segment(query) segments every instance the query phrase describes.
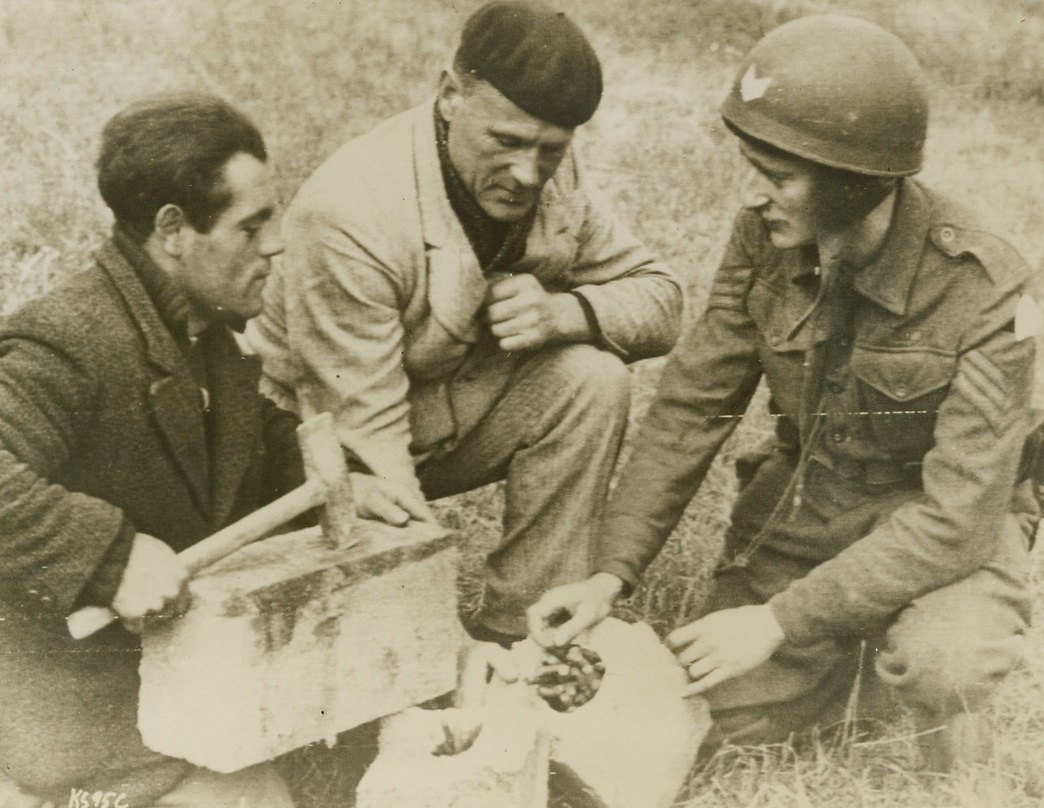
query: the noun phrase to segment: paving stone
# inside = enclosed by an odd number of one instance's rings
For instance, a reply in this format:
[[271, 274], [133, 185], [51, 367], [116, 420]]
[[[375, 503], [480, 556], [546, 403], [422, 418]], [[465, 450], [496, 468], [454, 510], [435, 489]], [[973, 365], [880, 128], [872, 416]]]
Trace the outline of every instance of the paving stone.
[[[559, 713], [546, 706], [534, 693], [530, 696], [542, 704], [551, 739], [551, 765], [564, 780], [573, 780], [574, 788], [586, 792], [587, 804], [612, 808], [670, 808], [692, 767], [699, 745], [711, 725], [707, 703], [702, 697], [684, 698], [682, 694], [687, 681], [686, 674], [652, 629], [644, 623], [629, 624], [611, 617], [577, 640], [578, 644], [593, 649], [601, 656], [607, 670], [596, 697], [571, 713]], [[544, 652], [528, 639], [511, 649], [522, 671], [534, 669]]]
[[457, 615], [456, 576], [458, 554], [453, 536], [433, 526], [413, 523], [402, 529], [360, 519], [353, 534], [359, 543], [348, 549], [327, 548], [316, 528], [275, 537], [247, 546], [191, 581], [192, 605], [186, 615], [147, 632], [143, 638], [139, 723], [144, 741], [152, 749], [221, 772], [234, 771], [433, 698], [455, 689], [457, 656], [465, 637]]
[[415, 708], [382, 721], [379, 755], [360, 782], [356, 797], [356, 808], [548, 808], [548, 742], [546, 729], [539, 712], [522, 700], [507, 699], [487, 714], [488, 719], [472, 746], [457, 755], [438, 755], [434, 752], [445, 742], [444, 723], [454, 719], [455, 710], [431, 711]]

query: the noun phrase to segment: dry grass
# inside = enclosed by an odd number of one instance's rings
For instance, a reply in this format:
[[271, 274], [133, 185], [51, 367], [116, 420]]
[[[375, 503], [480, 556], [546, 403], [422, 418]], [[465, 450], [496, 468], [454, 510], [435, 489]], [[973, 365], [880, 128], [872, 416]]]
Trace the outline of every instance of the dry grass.
[[[94, 191], [92, 163], [101, 124], [118, 108], [148, 91], [191, 88], [215, 90], [247, 110], [265, 130], [288, 196], [335, 146], [386, 116], [429, 97], [461, 23], [478, 0], [318, 0], [285, 4], [274, 0], [178, 0], [8, 0], [0, 6], [0, 221], [0, 310], [8, 311], [83, 265], [107, 231], [109, 220]], [[1008, 0], [669, 0], [641, 4], [616, 0], [561, 0], [589, 32], [604, 61], [607, 90], [602, 109], [577, 139], [580, 150], [625, 220], [683, 274], [690, 292], [690, 317], [700, 309], [737, 200], [738, 158], [715, 113], [740, 55], [770, 27], [807, 11], [845, 10], [885, 23], [907, 40], [930, 70], [934, 107], [926, 179], [992, 214], [1018, 241], [1035, 267], [1044, 259], [1044, 212], [1040, 198], [1044, 176], [1044, 2]], [[1004, 796], [992, 795], [981, 770], [931, 781], [909, 775], [917, 744], [899, 724], [877, 739], [824, 738], [778, 748], [735, 751], [694, 772], [678, 808], [818, 806], [1024, 806], [1044, 804], [1044, 788], [1038, 772], [1044, 751], [1044, 636], [1036, 628], [1028, 643], [1027, 663], [1006, 681], [992, 710], [1000, 730], [1000, 772], [1011, 787]], [[733, 488], [728, 460], [740, 448], [758, 441], [768, 426], [760, 414], [741, 426], [641, 588], [620, 612], [664, 630], [686, 619], [698, 602], [728, 514]], [[481, 547], [495, 540], [500, 505], [495, 486], [440, 505], [444, 518], [472, 539], [462, 592], [466, 609], [474, 605]], [[343, 754], [298, 756], [289, 767], [308, 805], [337, 805], [345, 780]], [[635, 421], [648, 405], [663, 360], [635, 366]], [[1037, 555], [1037, 605], [1044, 603]]]

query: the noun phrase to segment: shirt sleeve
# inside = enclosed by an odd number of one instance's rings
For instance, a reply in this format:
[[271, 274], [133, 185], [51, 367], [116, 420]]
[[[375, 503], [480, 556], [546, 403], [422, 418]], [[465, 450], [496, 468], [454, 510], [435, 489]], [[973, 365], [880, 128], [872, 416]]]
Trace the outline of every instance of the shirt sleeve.
[[1013, 487], [1029, 423], [1029, 399], [1032, 386], [1034, 339], [1017, 340], [1006, 315], [992, 331], [959, 353], [953, 383], [936, 416], [933, 447], [924, 455], [922, 471], [923, 495], [900, 506], [871, 532], [776, 595], [769, 603], [790, 641], [799, 644], [811, 643], [821, 638], [870, 628], [925, 593], [969, 575], [993, 557], [1012, 501]]
[[705, 477], [713, 459], [746, 410], [761, 378], [761, 367], [756, 350], [755, 327], [747, 311], [746, 298], [753, 272], [740, 227], [736, 229], [715, 278], [705, 313], [686, 333], [668, 360], [653, 404], [643, 424], [610, 502], [596, 558], [596, 571], [611, 572], [632, 587], [661, 549]]

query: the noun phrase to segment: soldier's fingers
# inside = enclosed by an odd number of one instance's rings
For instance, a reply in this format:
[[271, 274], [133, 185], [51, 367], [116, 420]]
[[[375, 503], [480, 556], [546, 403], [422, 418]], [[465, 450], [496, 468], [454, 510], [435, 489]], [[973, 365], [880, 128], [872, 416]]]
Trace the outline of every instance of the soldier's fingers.
[[597, 617], [591, 609], [579, 608], [567, 621], [554, 629], [552, 634], [553, 642], [556, 647], [566, 646], [585, 630], [597, 622]]
[[698, 681], [719, 670], [720, 666], [710, 657], [702, 657], [685, 666], [686, 671], [692, 681]]
[[725, 672], [720, 669], [716, 670], [687, 685], [683, 691], [683, 697], [700, 695], [715, 686], [726, 680], [728, 676]]
[[668, 635], [665, 640], [666, 645], [673, 650], [676, 650], [691, 643], [700, 636], [702, 627], [699, 620], [698, 620], [674, 630]]
[[540, 340], [537, 335], [529, 333], [524, 333], [504, 337], [497, 342], [500, 350], [506, 352], [523, 351], [540, 347]]
[[688, 645], [675, 650], [675, 654], [679, 662], [684, 666], [689, 665], [695, 661], [712, 655], [713, 649], [704, 642], [698, 639]]

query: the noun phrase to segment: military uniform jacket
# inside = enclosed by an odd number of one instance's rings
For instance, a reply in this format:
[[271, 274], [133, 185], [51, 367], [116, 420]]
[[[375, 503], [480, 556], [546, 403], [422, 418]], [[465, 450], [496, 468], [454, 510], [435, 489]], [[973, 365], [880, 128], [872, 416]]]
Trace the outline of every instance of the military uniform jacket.
[[4, 773], [32, 791], [64, 805], [72, 789], [126, 792], [129, 805], [148, 804], [182, 777], [188, 764], [159, 756], [145, 748], [136, 729], [140, 641], [116, 623], [82, 642], [70, 639], [64, 618], [81, 603], [111, 601], [135, 532], [151, 533], [179, 552], [303, 480], [293, 415], [279, 410], [256, 391], [260, 370], [256, 357], [243, 357], [227, 327], [214, 327], [203, 333], [209, 373], [211, 429], [205, 432], [201, 393], [185, 358], [135, 272], [112, 242], [99, 252], [97, 265], [73, 277], [63, 287], [27, 305], [0, 325], [0, 764]]
[[[489, 284], [446, 194], [437, 151], [433, 109], [426, 104], [386, 121], [371, 132], [346, 144], [313, 173], [297, 194], [285, 218], [286, 254], [265, 290], [265, 311], [247, 329], [251, 345], [264, 359], [263, 389], [278, 403], [300, 412], [331, 411], [343, 440], [378, 474], [414, 483], [414, 460], [468, 432], [488, 411], [507, 384], [518, 357], [498, 352], [481, 317]], [[576, 291], [590, 304], [605, 344], [627, 362], [668, 352], [678, 337], [682, 300], [680, 286], [667, 269], [613, 218], [597, 195], [590, 191], [570, 153], [542, 192], [523, 258], [508, 271], [533, 273], [549, 292]]]
[[[881, 251], [870, 264], [854, 271], [841, 329], [832, 344], [815, 251], [774, 249], [759, 215], [748, 210], [739, 214], [704, 314], [675, 349], [609, 509], [598, 567], [633, 583], [670, 534], [722, 444], [748, 406], [761, 378], [767, 380], [780, 448], [801, 458], [788, 498], [772, 518], [782, 523], [797, 504], [840, 528], [811, 544], [781, 528], [760, 538], [768, 548], [815, 561], [811, 572], [771, 598], [771, 605], [789, 640], [801, 644], [862, 629], [892, 614], [918, 596], [969, 574], [992, 557], [1005, 515], [1012, 508], [1013, 486], [1027, 429], [1035, 340], [1016, 338], [1015, 319], [1027, 274], [1023, 261], [1006, 242], [981, 230], [973, 217], [908, 179], [900, 186], [892, 225]], [[869, 506], [876, 514], [870, 523], [847, 518]]]

